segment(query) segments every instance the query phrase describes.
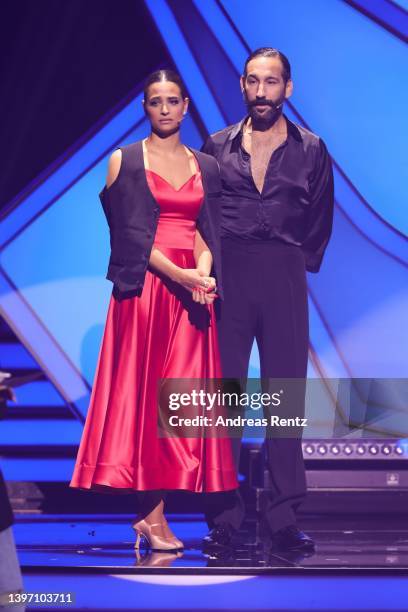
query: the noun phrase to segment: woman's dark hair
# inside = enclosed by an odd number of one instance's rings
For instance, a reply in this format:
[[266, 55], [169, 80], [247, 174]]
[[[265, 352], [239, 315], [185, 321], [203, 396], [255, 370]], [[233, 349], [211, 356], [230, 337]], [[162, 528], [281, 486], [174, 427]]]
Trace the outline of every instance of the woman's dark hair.
[[147, 98], [149, 86], [154, 83], [165, 81], [168, 81], [176, 84], [179, 88], [183, 99], [187, 96], [187, 92], [182, 81], [180, 77], [177, 73], [172, 70], [168, 69], [162, 69], [154, 72], [149, 75], [146, 80], [144, 86], [144, 98]]
[[257, 57], [278, 57], [282, 64], [282, 77], [285, 83], [291, 78], [291, 68], [290, 63], [288, 59], [282, 52], [277, 49], [269, 47], [262, 47], [264, 48], [259, 48], [252, 52], [248, 57], [245, 63], [244, 70], [244, 76], [247, 77], [247, 66], [251, 60]]

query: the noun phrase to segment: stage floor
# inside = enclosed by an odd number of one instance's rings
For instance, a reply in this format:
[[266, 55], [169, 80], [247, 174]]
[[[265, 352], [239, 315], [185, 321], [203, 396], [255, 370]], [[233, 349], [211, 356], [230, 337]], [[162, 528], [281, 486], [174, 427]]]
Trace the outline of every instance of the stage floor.
[[[335, 612], [406, 612], [408, 608], [408, 522], [391, 517], [382, 521], [352, 517], [325, 518], [319, 517], [303, 519], [299, 525], [314, 537], [317, 544], [316, 554], [306, 557], [270, 552], [266, 540], [257, 539], [255, 523], [248, 522], [242, 534], [243, 541], [232, 554], [217, 558], [204, 556], [200, 549], [201, 538], [206, 534], [206, 524], [196, 515], [170, 515], [171, 527], [186, 545], [185, 551], [177, 556], [166, 553], [135, 552], [131, 515], [25, 515], [16, 513], [14, 532], [23, 574], [24, 593], [72, 594], [72, 604], [46, 607], [51, 612], [63, 609], [95, 611], [143, 610], [156, 611], [206, 611]], [[36, 604], [26, 606], [26, 612], [40, 609]]]
[[169, 522], [172, 529], [185, 544], [185, 551], [176, 553], [152, 552], [142, 549], [138, 553], [134, 548], [134, 533], [130, 525], [134, 517], [130, 515], [53, 515], [16, 513], [14, 532], [23, 573], [74, 573], [78, 574], [119, 572], [125, 574], [181, 574], [208, 575], [233, 573], [238, 575], [285, 574], [403, 575], [408, 573], [408, 524], [406, 519], [390, 517], [380, 519], [359, 517], [314, 517], [301, 520], [300, 525], [316, 542], [315, 554], [288, 553], [272, 551], [269, 540], [259, 535], [255, 521], [246, 522], [240, 534], [240, 541], [230, 550], [216, 556], [204, 555], [201, 551], [201, 539], [207, 533], [206, 525], [198, 515], [169, 515]]

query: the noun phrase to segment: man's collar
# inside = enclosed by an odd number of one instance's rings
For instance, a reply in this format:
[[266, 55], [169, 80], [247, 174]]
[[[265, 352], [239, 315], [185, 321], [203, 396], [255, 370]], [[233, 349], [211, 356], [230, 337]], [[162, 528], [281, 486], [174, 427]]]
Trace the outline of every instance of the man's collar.
[[247, 120], [249, 116], [247, 115], [238, 123], [233, 126], [230, 132], [229, 136], [229, 140], [232, 140], [236, 138], [241, 132], [244, 124]]
[[[296, 124], [289, 120], [285, 114], [283, 115], [287, 123], [288, 134], [294, 137], [297, 141], [301, 142], [302, 138], [301, 134]], [[233, 140], [242, 134], [242, 130], [245, 123], [249, 117], [249, 115], [247, 115], [238, 123], [233, 126], [229, 135], [229, 140]]]

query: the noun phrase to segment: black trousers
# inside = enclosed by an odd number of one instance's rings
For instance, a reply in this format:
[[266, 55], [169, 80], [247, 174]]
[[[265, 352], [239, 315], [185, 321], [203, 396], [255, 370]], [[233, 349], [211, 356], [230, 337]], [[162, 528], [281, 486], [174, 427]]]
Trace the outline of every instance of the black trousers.
[[137, 506], [138, 512], [142, 518], [146, 517], [159, 504], [161, 500], [165, 501], [167, 496], [167, 490], [161, 490], [157, 489], [155, 490], [137, 491], [136, 494]]
[[[256, 339], [259, 352], [261, 378], [306, 378], [308, 349], [308, 310], [306, 277], [304, 257], [301, 248], [278, 241], [249, 242], [236, 239], [224, 239], [222, 243], [222, 254], [224, 301], [218, 304], [218, 327], [223, 376], [227, 378], [247, 378], [252, 343]], [[264, 443], [267, 467], [271, 487], [266, 497], [263, 514], [272, 532], [296, 522], [295, 511], [306, 495], [306, 482], [301, 440], [296, 438], [266, 438]], [[209, 528], [226, 521], [238, 530], [246, 514], [242, 498], [237, 490], [228, 492], [212, 493], [205, 496], [205, 514]], [[235, 464], [238, 472], [241, 444], [241, 438], [233, 438], [232, 442]]]

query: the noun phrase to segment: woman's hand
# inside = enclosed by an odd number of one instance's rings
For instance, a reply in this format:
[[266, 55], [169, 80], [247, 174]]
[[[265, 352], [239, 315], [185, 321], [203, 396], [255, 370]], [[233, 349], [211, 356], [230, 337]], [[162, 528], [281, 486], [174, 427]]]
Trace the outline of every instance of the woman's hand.
[[218, 299], [218, 295], [215, 292], [207, 293], [201, 289], [195, 289], [192, 294], [193, 298], [193, 301], [200, 303], [204, 305], [207, 304], [212, 304], [217, 297]]
[[[217, 297], [216, 290], [216, 281], [214, 277], [206, 276], [200, 276], [206, 281], [207, 285], [205, 289], [197, 288], [193, 290], [192, 295], [194, 301], [203, 304], [212, 304]], [[202, 275], [202, 271], [200, 274]]]
[[205, 277], [201, 276], [197, 269], [188, 269], [180, 268], [173, 274], [173, 280], [181, 285], [191, 293], [196, 289], [201, 288], [205, 291], [210, 285], [209, 277]]

